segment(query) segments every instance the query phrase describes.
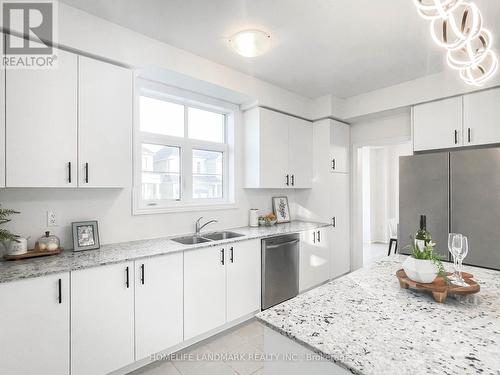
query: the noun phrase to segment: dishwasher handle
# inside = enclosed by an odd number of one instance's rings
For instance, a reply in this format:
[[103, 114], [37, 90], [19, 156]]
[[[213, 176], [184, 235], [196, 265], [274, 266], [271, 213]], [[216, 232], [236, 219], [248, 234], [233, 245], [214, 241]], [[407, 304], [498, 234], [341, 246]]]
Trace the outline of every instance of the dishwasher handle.
[[300, 240], [296, 239], [291, 241], [280, 243], [275, 245], [271, 245], [264, 247], [269, 250], [272, 249], [278, 248], [284, 246], [290, 245], [300, 242], [298, 241]]

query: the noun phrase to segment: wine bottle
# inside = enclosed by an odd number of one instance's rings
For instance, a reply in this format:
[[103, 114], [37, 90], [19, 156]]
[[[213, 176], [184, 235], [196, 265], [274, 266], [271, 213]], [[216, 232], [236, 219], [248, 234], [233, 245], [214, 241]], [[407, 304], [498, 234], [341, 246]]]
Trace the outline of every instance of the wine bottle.
[[420, 250], [424, 250], [426, 246], [430, 243], [432, 239], [431, 234], [427, 231], [426, 224], [426, 216], [421, 214], [420, 219], [420, 228], [417, 232], [415, 236], [415, 243], [419, 248]]

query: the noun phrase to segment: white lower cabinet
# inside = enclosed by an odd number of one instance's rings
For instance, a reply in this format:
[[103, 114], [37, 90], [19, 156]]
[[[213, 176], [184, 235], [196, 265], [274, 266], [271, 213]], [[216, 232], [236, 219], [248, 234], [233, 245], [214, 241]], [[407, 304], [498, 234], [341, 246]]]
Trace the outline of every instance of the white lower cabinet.
[[226, 273], [225, 268], [226, 256], [225, 249], [221, 247], [208, 247], [184, 252], [184, 338], [189, 339], [223, 325], [226, 321], [226, 292], [225, 288], [226, 284]]
[[173, 254], [135, 261], [135, 346], [136, 360], [142, 359], [180, 343], [183, 341], [183, 253]]
[[227, 290], [227, 321], [231, 321], [244, 316], [260, 309], [261, 303], [261, 240], [252, 240], [234, 243], [229, 246], [229, 257], [226, 270]]
[[299, 290], [302, 292], [326, 281], [330, 278], [330, 228], [322, 228], [318, 229], [300, 232], [300, 256], [299, 279]]
[[227, 244], [226, 246], [212, 247], [185, 252], [184, 257], [184, 338], [189, 339], [210, 331], [231, 321], [260, 309], [260, 271], [261, 267], [260, 258], [260, 240], [251, 240]]
[[121, 368], [134, 362], [134, 291], [133, 262], [128, 262], [71, 272], [71, 375], [102, 375]]
[[70, 370], [70, 357], [69, 353], [70, 331], [69, 274], [63, 273], [33, 279], [23, 280], [0, 284], [0, 351], [1, 355], [0, 366], [0, 374], [45, 375], [68, 375]]

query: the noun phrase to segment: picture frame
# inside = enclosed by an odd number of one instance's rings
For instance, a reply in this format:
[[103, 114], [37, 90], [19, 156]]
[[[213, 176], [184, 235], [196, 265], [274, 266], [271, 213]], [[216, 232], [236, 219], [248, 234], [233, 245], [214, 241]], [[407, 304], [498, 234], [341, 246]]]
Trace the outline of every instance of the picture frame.
[[277, 223], [289, 223], [291, 220], [288, 200], [287, 196], [280, 196], [278, 197], [273, 197], [272, 200], [273, 213], [275, 214], [277, 219]]
[[77, 252], [80, 251], [91, 250], [95, 250], [100, 248], [100, 244], [98, 226], [98, 221], [84, 221], [82, 222], [73, 222], [72, 225], [73, 247], [73, 251]]

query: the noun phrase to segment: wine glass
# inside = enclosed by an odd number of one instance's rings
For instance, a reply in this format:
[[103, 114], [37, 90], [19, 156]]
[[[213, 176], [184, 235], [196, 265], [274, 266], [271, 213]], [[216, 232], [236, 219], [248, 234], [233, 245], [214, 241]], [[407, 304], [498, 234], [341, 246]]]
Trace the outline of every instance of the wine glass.
[[459, 279], [454, 282], [456, 285], [464, 286], [465, 287], [469, 285], [464, 280], [462, 276], [463, 267], [462, 265], [463, 259], [467, 256], [468, 252], [468, 239], [466, 236], [462, 236], [462, 245], [457, 254], [458, 267], [459, 271], [458, 278]]
[[[458, 278], [458, 270], [457, 255], [455, 250], [458, 246], [459, 236], [459, 234], [453, 233], [449, 233], [448, 238], [448, 247], [449, 251], [451, 254], [453, 259], [454, 269], [454, 273], [448, 278], [451, 280], [457, 280]], [[455, 241], [456, 242], [456, 246], [454, 248], [454, 246]]]

